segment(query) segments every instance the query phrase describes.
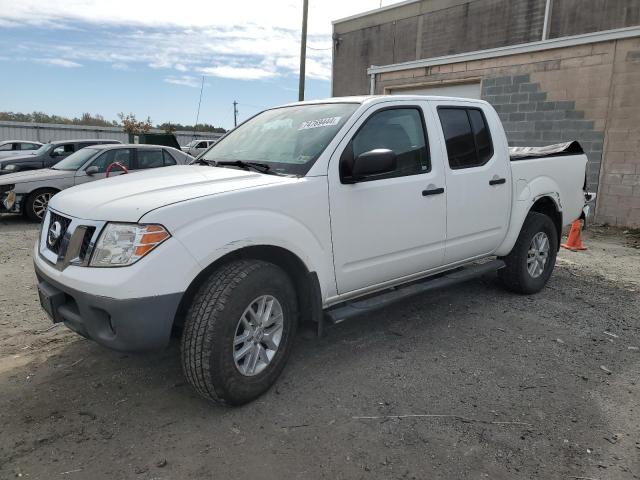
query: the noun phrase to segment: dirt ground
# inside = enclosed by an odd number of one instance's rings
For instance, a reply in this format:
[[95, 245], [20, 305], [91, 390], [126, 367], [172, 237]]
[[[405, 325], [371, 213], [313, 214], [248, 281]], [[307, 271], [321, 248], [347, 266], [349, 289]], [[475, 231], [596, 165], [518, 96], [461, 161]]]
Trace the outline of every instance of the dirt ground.
[[586, 235], [587, 253], [562, 252], [549, 286], [537, 296], [518, 296], [502, 290], [493, 275], [409, 301], [371, 315], [328, 328], [326, 336], [320, 339], [303, 330], [289, 364], [275, 387], [256, 402], [240, 408], [223, 408], [199, 399], [182, 377], [178, 344], [156, 354], [130, 355], [109, 351], [58, 326], [53, 329], [38, 304], [30, 253], [39, 227], [14, 217], [0, 218], [0, 479], [286, 479], [483, 479], [640, 479], [640, 250], [635, 236], [599, 227]]

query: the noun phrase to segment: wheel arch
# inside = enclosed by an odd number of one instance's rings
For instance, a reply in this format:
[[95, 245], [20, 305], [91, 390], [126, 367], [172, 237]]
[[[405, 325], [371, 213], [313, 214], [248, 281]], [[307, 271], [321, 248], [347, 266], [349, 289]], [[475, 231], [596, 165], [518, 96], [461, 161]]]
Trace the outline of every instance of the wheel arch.
[[556, 229], [558, 243], [557, 247], [559, 248], [561, 243], [563, 221], [562, 212], [555, 198], [549, 195], [545, 195], [538, 198], [533, 204], [527, 213], [531, 212], [535, 212], [543, 214], [549, 217], [552, 221]]
[[531, 212], [537, 212], [548, 216], [552, 221], [556, 229], [558, 240], [558, 248], [562, 237], [563, 216], [562, 210], [557, 193], [545, 193], [537, 196], [528, 201], [516, 201], [512, 213], [509, 229], [507, 236], [495, 253], [497, 256], [505, 256], [512, 250], [523, 227], [527, 215]]
[[181, 327], [184, 323], [185, 316], [190, 305], [198, 290], [212, 273], [224, 265], [237, 260], [243, 259], [262, 260], [279, 266], [290, 278], [296, 291], [299, 310], [299, 320], [303, 322], [312, 321], [318, 321], [322, 312], [322, 302], [320, 284], [316, 272], [310, 272], [303, 261], [291, 251], [278, 246], [268, 245], [251, 245], [232, 251], [217, 259], [201, 271], [192, 281], [184, 293], [179, 304], [174, 320], [174, 327]]
[[27, 192], [22, 194], [23, 195], [23, 199], [20, 206], [22, 214], [27, 214], [27, 206], [31, 198], [38, 193], [44, 191], [51, 191], [55, 192], [54, 195], [61, 192], [61, 189], [51, 186], [44, 186], [40, 185], [42, 186], [37, 186]]

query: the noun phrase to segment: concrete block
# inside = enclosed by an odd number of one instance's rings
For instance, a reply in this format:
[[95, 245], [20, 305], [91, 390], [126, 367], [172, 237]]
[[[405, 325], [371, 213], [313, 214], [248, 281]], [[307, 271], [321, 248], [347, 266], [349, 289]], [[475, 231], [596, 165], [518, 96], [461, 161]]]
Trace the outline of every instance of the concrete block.
[[524, 103], [529, 101], [529, 94], [527, 93], [515, 93], [517, 94], [512, 94], [510, 99], [511, 103]]
[[512, 82], [513, 84], [517, 84], [528, 83], [530, 79], [530, 75], [528, 74], [524, 74], [526, 75], [520, 75], [514, 76]]
[[[636, 174], [636, 166], [632, 163], [621, 163], [615, 162], [617, 163], [612, 163], [608, 164], [607, 168], [607, 172], [614, 174]], [[611, 162], [611, 157], [607, 157], [608, 162]]]
[[620, 185], [622, 182], [623, 175], [621, 174], [614, 174], [608, 173], [603, 176], [603, 184], [610, 185]]
[[609, 194], [621, 196], [625, 197], [633, 195], [633, 186], [629, 185], [607, 185], [606, 190]]
[[529, 101], [532, 102], [538, 102], [545, 101], [547, 98], [547, 93], [545, 92], [538, 92], [534, 93], [530, 93], [529, 96]]
[[536, 105], [536, 110], [539, 111], [549, 111], [556, 110], [556, 102], [550, 102], [544, 101], [546, 102], [538, 102]]
[[513, 113], [509, 114], [509, 120], [514, 122], [523, 121], [526, 119], [526, 114], [523, 112], [516, 112], [518, 113]]
[[535, 129], [540, 131], [551, 130], [554, 128], [553, 122], [549, 121], [538, 121], [533, 125], [535, 125]]
[[532, 112], [536, 111], [536, 110], [540, 104], [541, 103], [521, 103], [516, 105], [518, 111], [523, 112]]
[[640, 186], [640, 175], [636, 174], [626, 174], [622, 176], [622, 179], [621, 184], [624, 185]]
[[521, 83], [523, 84], [519, 84], [519, 91], [523, 93], [531, 93], [538, 92], [540, 87], [539, 88], [539, 84], [531, 83]]

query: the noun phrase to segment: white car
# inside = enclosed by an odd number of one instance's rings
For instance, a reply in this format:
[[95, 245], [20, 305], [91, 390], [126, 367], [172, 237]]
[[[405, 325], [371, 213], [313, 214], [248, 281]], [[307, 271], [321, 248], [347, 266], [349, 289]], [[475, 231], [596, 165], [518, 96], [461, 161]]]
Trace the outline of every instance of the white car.
[[207, 139], [203, 140], [194, 140], [190, 142], [186, 145], [180, 148], [182, 151], [194, 157], [196, 157], [203, 152], [208, 148], [213, 145], [217, 142], [217, 140], [211, 139]]
[[54, 320], [111, 349], [136, 351], [166, 346], [174, 327], [182, 327], [182, 360], [187, 379], [203, 397], [235, 405], [255, 399], [274, 383], [289, 357], [298, 321], [337, 322], [413, 295], [496, 270], [507, 288], [525, 294], [540, 292], [553, 272], [562, 228], [581, 215], [585, 200], [583, 188], [587, 158], [576, 145], [518, 152], [512, 159], [499, 117], [489, 104], [479, 100], [417, 96], [347, 97], [298, 103], [264, 111], [232, 131], [192, 165], [171, 167], [75, 187], [53, 197], [33, 256], [42, 306]]
[[0, 158], [17, 155], [23, 155], [32, 151], [39, 149], [42, 145], [42, 143], [35, 141], [8, 140], [6, 141], [0, 141]]

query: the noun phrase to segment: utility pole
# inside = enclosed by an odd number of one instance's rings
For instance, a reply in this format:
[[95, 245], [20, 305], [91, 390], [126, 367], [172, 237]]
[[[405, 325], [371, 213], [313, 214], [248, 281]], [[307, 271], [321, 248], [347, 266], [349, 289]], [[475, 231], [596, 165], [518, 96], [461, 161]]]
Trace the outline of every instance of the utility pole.
[[304, 101], [305, 83], [306, 52], [307, 32], [308, 3], [308, 0], [303, 0], [303, 17], [302, 26], [301, 43], [300, 62], [299, 85], [299, 101]]
[[237, 107], [238, 103], [239, 102], [235, 101], [233, 102], [234, 112], [234, 127], [237, 127], [237, 121], [238, 111]]

